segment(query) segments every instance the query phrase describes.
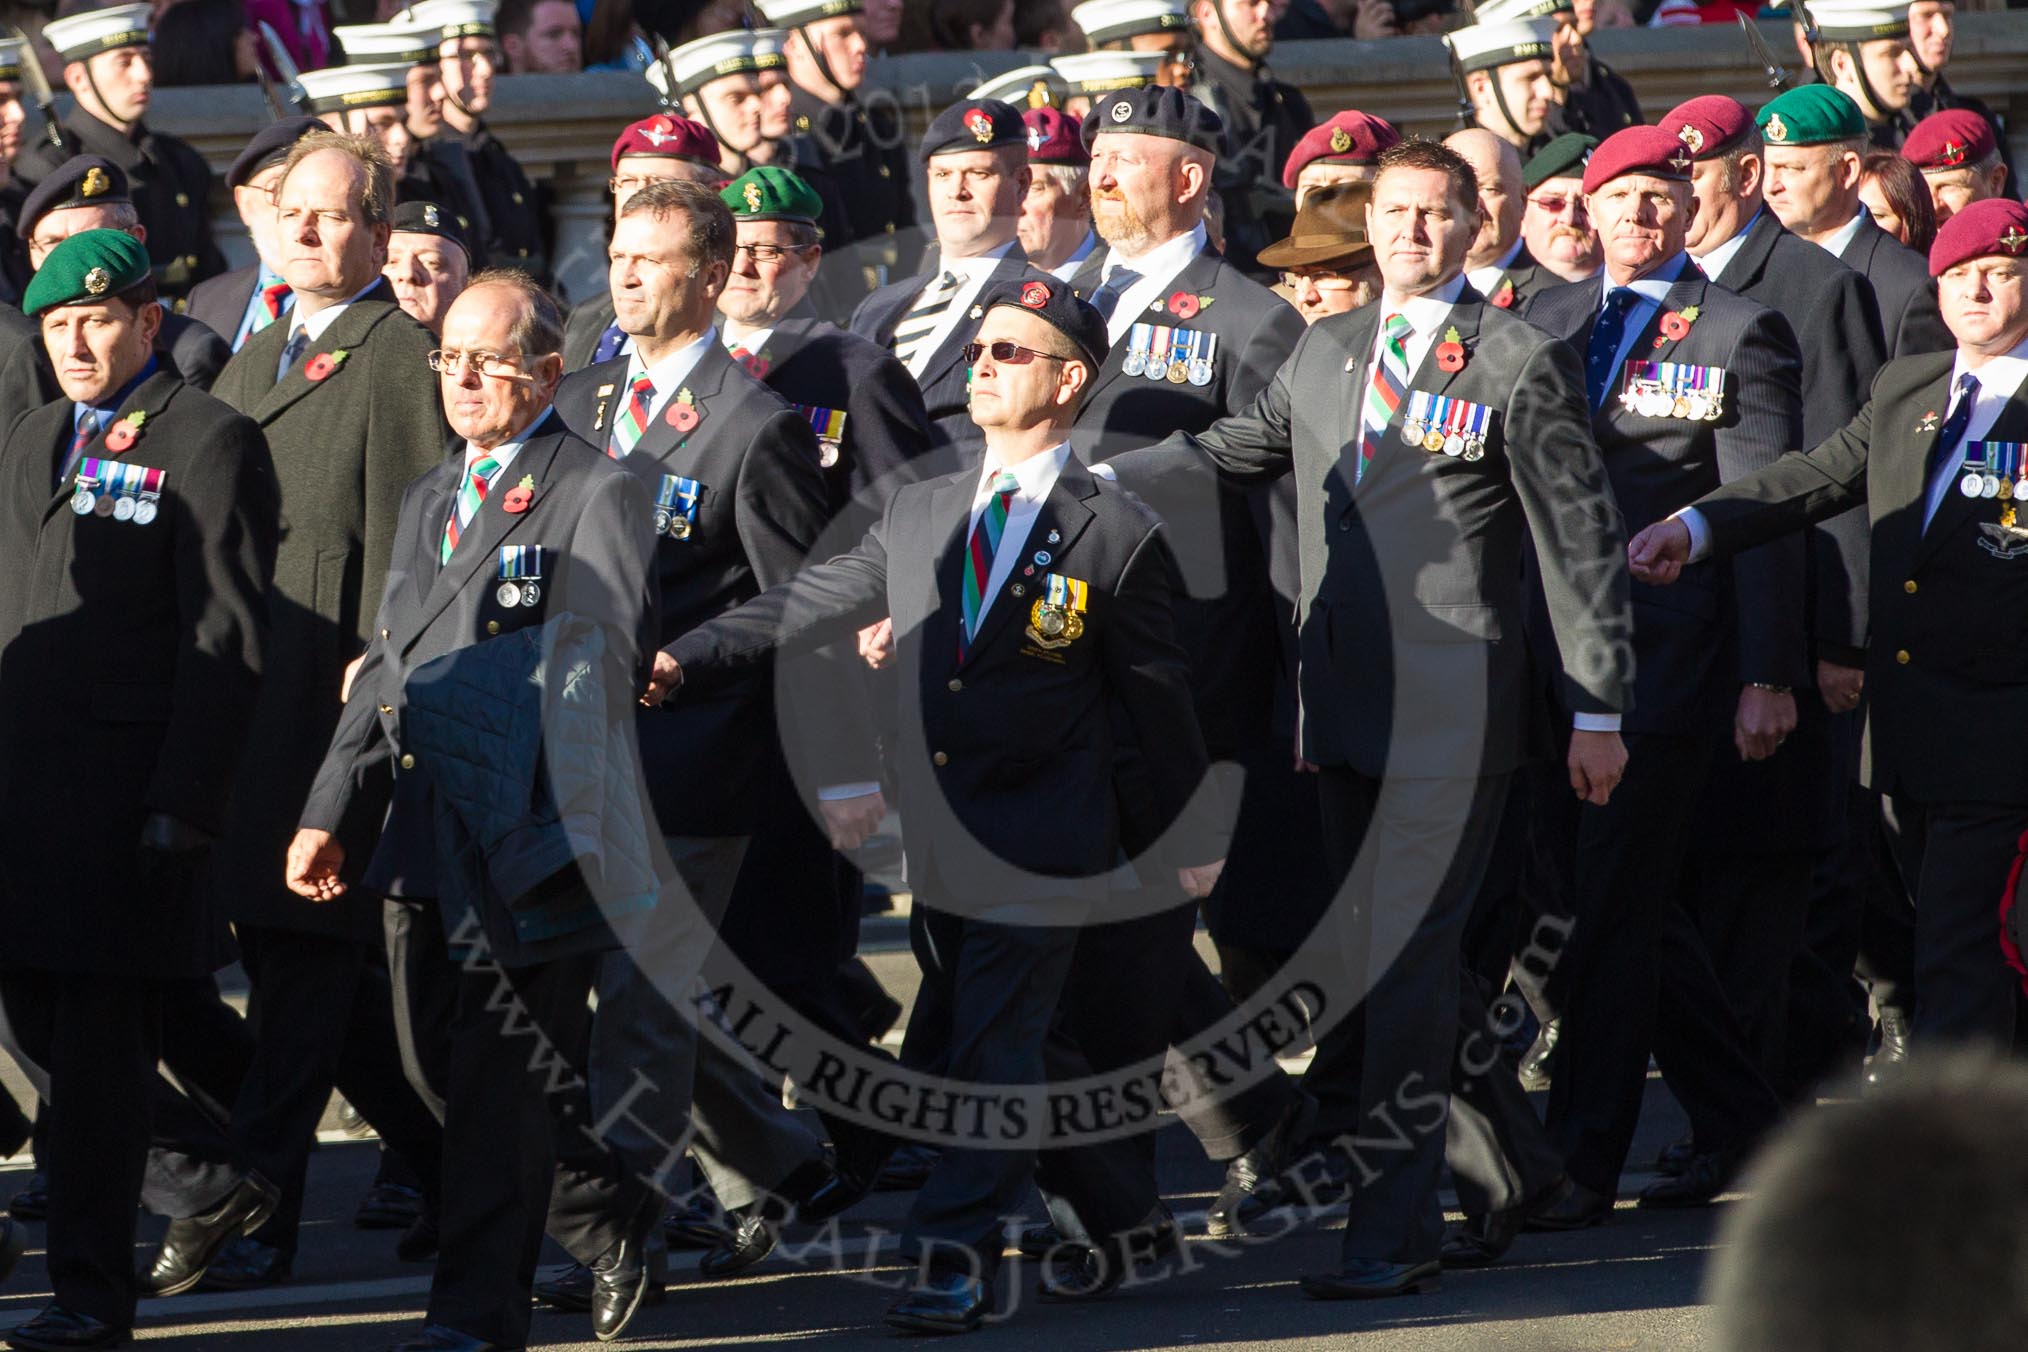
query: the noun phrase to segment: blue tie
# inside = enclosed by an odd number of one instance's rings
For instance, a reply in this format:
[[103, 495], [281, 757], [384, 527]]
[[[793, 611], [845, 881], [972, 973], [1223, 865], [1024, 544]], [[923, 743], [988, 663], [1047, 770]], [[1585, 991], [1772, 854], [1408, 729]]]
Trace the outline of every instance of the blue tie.
[[1110, 322], [1122, 293], [1142, 278], [1140, 273], [1124, 266], [1118, 266], [1092, 293], [1089, 302], [1106, 321]]
[[593, 364], [603, 363], [617, 356], [627, 336], [621, 329], [616, 319], [606, 327], [594, 351], [592, 359]]
[[1926, 502], [1935, 496], [1936, 478], [1947, 471], [1967, 430], [1980, 386], [1976, 377], [1968, 372], [1960, 376], [1955, 388], [1954, 404], [1926, 460], [1925, 478]]
[[1587, 356], [1587, 385], [1590, 407], [1595, 413], [1602, 407], [1611, 384], [1617, 357], [1624, 336], [1627, 316], [1638, 296], [1630, 287], [1616, 287], [1608, 294], [1603, 309], [1595, 321], [1589, 340]]

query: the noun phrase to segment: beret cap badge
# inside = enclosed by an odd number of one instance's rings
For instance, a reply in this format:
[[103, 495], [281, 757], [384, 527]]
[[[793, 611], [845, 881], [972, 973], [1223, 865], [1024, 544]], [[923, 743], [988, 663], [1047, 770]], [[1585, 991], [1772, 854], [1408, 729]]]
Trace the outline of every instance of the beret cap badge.
[[982, 145], [990, 143], [993, 137], [994, 129], [992, 117], [983, 109], [975, 109], [966, 115], [965, 124], [975, 139]]
[[744, 187], [743, 196], [749, 211], [757, 211], [761, 208], [762, 195], [759, 183], [750, 180]]
[[1041, 308], [1049, 302], [1051, 294], [1047, 285], [1039, 281], [1030, 281], [1024, 285], [1020, 295], [1021, 304], [1030, 308]]
[[95, 166], [88, 169], [81, 182], [79, 191], [82, 197], [91, 198], [104, 194], [110, 190], [111, 184], [109, 177], [102, 169]]
[[1789, 131], [1779, 114], [1773, 114], [1769, 118], [1766, 130], [1767, 139], [1776, 143], [1784, 142], [1788, 139]]
[[1132, 115], [1132, 105], [1127, 100], [1120, 100], [1112, 105], [1110, 112], [1111, 119], [1116, 122], [1125, 122]]
[[84, 280], [85, 289], [90, 295], [97, 296], [104, 295], [111, 287], [111, 275], [102, 267], [93, 267], [87, 273]]
[[2028, 232], [2024, 232], [2019, 226], [2014, 226], [1999, 237], [1997, 242], [2008, 255], [2020, 255], [2028, 246]]
[[1704, 133], [1693, 124], [1686, 123], [1679, 129], [1678, 137], [1693, 156], [1701, 152], [1705, 143]]
[[1343, 127], [1334, 127], [1332, 132], [1329, 144], [1332, 152], [1336, 154], [1343, 154], [1352, 147], [1352, 139], [1348, 131]]

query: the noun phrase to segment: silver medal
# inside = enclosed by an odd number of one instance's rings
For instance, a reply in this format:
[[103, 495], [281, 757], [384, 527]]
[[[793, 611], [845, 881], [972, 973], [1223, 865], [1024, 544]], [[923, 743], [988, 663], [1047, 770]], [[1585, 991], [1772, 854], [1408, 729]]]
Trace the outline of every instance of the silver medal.
[[1961, 480], [1960, 487], [1961, 494], [1968, 498], [1980, 498], [1983, 494], [1983, 476], [1979, 472], [1973, 471], [1966, 474]]
[[1465, 439], [1461, 434], [1454, 432], [1445, 437], [1442, 450], [1447, 457], [1456, 458], [1462, 455], [1466, 448]]
[[496, 601], [503, 608], [515, 608], [522, 604], [522, 589], [513, 581], [502, 581], [496, 591]]
[[654, 533], [658, 536], [668, 533], [672, 514], [666, 509], [657, 508], [654, 517]]
[[1485, 452], [1484, 444], [1482, 439], [1474, 439], [1464, 450], [1462, 458], [1468, 462], [1475, 462], [1483, 459]]
[[1416, 421], [1404, 421], [1401, 430], [1401, 438], [1405, 444], [1419, 448], [1423, 440], [1425, 434], [1423, 425]]
[[521, 584], [521, 591], [520, 604], [527, 607], [532, 607], [539, 603], [542, 593], [540, 585], [534, 579]]
[[95, 495], [88, 489], [80, 486], [75, 492], [70, 502], [71, 510], [79, 516], [89, 515], [93, 512], [95, 503]]
[[1200, 387], [1209, 385], [1213, 377], [1213, 366], [1209, 359], [1200, 358], [1190, 361], [1188, 376], [1190, 383]]
[[1143, 351], [1137, 349], [1129, 352], [1123, 361], [1122, 368], [1124, 374], [1130, 377], [1142, 375], [1146, 368], [1146, 357]]
[[1999, 491], [2000, 481], [1997, 475], [1989, 473], [1982, 477], [1981, 497], [1988, 499], [1997, 498]]
[[120, 496], [115, 500], [112, 514], [115, 520], [121, 522], [131, 521], [135, 513], [136, 504], [134, 498], [127, 496]]
[[149, 498], [142, 498], [136, 502], [133, 517], [133, 522], [144, 526], [151, 523], [157, 517], [158, 509], [156, 502]]

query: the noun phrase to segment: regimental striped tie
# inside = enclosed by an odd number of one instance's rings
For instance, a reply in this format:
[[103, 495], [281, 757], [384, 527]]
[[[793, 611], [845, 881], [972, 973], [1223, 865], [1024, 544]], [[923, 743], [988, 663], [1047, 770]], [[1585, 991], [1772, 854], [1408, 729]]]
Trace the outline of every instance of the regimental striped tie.
[[1003, 470], [992, 481], [993, 492], [972, 531], [968, 544], [961, 607], [963, 621], [959, 641], [959, 659], [963, 661], [985, 610], [994, 557], [1005, 527], [1011, 499], [1018, 487], [1018, 480], [1011, 472]]
[[1405, 342], [1413, 332], [1413, 326], [1404, 315], [1397, 313], [1386, 318], [1383, 327], [1380, 362], [1376, 365], [1364, 406], [1364, 430], [1354, 483], [1361, 481], [1406, 393], [1409, 379]]
[[59, 488], [79, 461], [84, 451], [97, 435], [101, 420], [97, 409], [88, 409], [78, 420], [73, 439], [66, 458], [59, 470], [57, 481]]
[[893, 348], [896, 358], [914, 374], [919, 374], [914, 363], [930, 335], [938, 327], [962, 283], [962, 278], [954, 271], [946, 271], [934, 282], [926, 287], [894, 329]]
[[254, 313], [248, 335], [260, 332], [277, 321], [285, 308], [286, 303], [292, 296], [292, 289], [286, 281], [276, 281], [262, 288], [260, 295], [262, 304]]
[[490, 455], [483, 455], [470, 465], [457, 495], [453, 510], [447, 518], [440, 554], [440, 563], [448, 564], [462, 535], [488, 494], [491, 478], [501, 470], [501, 464]]
[[629, 385], [625, 403], [614, 418], [611, 438], [607, 449], [610, 457], [617, 460], [625, 458], [642, 438], [649, 420], [649, 411], [655, 395], [655, 387], [645, 372], [636, 377]]

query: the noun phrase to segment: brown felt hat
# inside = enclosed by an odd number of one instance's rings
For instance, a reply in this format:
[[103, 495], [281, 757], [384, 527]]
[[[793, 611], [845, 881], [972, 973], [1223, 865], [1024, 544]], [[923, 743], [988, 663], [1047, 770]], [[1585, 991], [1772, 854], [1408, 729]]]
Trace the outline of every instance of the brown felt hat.
[[1371, 183], [1347, 182], [1326, 185], [1309, 192], [1298, 211], [1289, 236], [1262, 249], [1257, 257], [1262, 265], [1279, 269], [1322, 266], [1345, 268], [1364, 266], [1373, 262], [1373, 250], [1367, 235], [1365, 212], [1371, 193]]

